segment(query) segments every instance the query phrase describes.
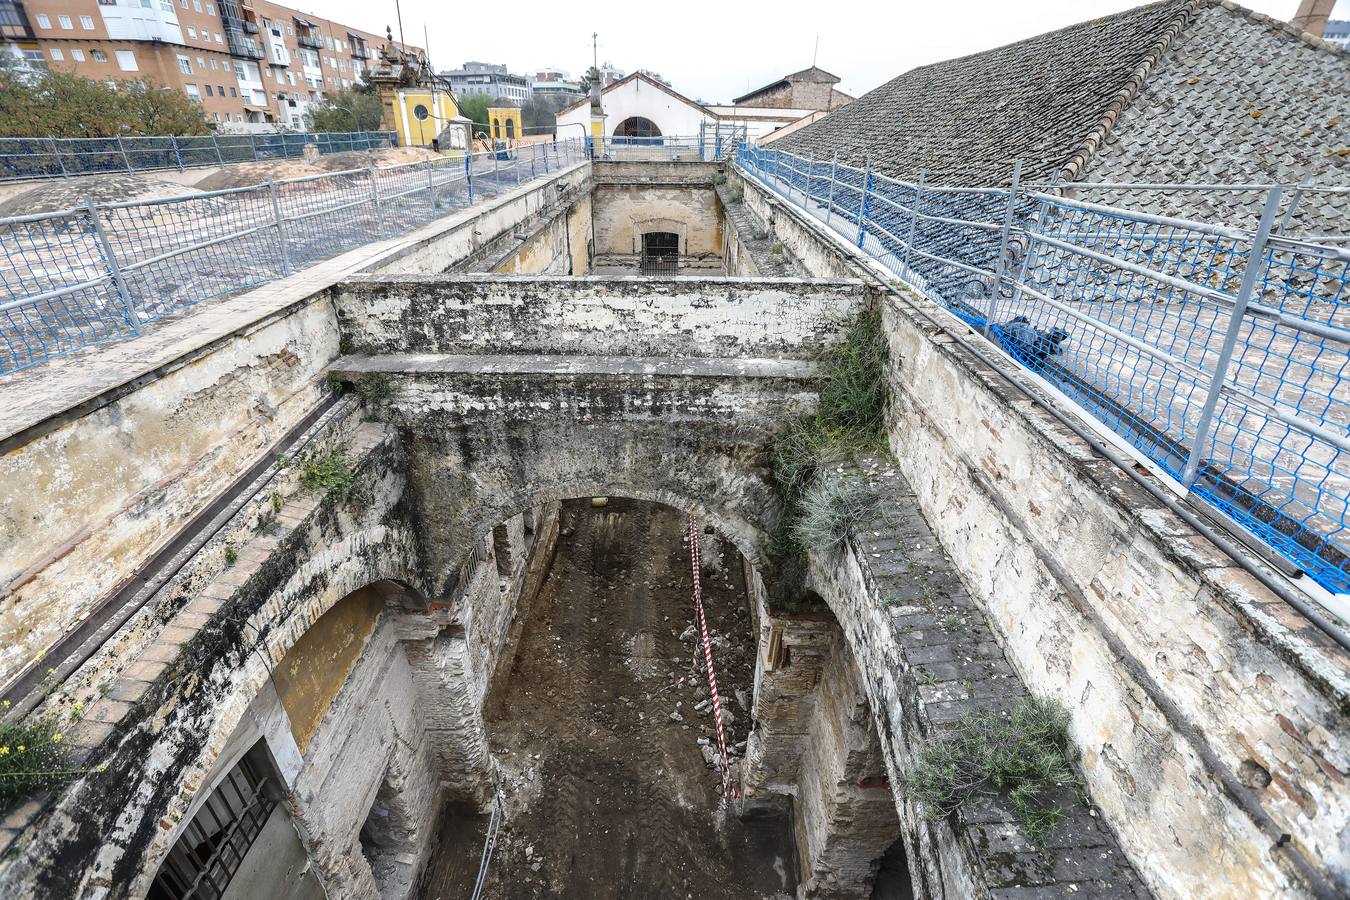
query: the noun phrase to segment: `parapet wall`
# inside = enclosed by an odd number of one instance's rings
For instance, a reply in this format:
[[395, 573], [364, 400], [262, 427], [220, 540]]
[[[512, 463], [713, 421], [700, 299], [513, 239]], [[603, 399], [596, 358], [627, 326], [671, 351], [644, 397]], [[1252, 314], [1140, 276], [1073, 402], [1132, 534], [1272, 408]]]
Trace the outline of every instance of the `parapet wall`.
[[837, 338], [842, 325], [866, 306], [872, 290], [856, 280], [698, 278], [674, 280], [637, 277], [585, 277], [467, 275], [450, 277], [414, 276], [352, 278], [334, 290], [340, 326], [354, 352], [366, 354], [411, 353], [485, 353], [721, 357], [797, 357]]

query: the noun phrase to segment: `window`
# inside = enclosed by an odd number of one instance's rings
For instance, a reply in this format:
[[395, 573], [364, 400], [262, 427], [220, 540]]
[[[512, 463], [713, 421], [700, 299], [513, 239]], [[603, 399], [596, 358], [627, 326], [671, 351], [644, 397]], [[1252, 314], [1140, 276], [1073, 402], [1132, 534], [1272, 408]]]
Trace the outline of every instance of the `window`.
[[52, 27], [50, 19], [46, 14], [39, 14], [35, 17], [40, 28], [49, 29]]
[[83, 50], [78, 48], [73, 48], [71, 51], [71, 56], [74, 61], [81, 62], [85, 60], [85, 55]]
[[214, 119], [217, 123], [221, 121], [219, 112], [213, 112], [212, 114]]
[[196, 12], [201, 13], [203, 12], [203, 8], [200, 0], [192, 0], [192, 5]]
[[239, 61], [234, 61], [234, 69], [236, 76], [239, 80], [248, 80], [246, 70], [243, 63]]
[[218, 96], [223, 98], [225, 95], [225, 87], [222, 85], [217, 85], [217, 90]]
[[184, 85], [185, 92], [191, 99], [200, 101], [201, 97], [200, 92], [197, 85], [189, 83]]
[[83, 14], [80, 18], [81, 27], [85, 30], [94, 30], [94, 23], [92, 17]]
[[215, 58], [210, 58], [209, 61], [210, 68], [213, 70], [217, 70], [217, 63]]
[[58, 21], [61, 28], [65, 30], [73, 30], [73, 23], [71, 17], [67, 15], [58, 15]]
[[196, 59], [198, 67], [198, 69], [203, 71], [207, 68], [205, 60], [203, 57], [198, 56]]
[[214, 35], [214, 39], [217, 44], [223, 44], [222, 34], [217, 31]]
[[208, 15], [215, 17], [216, 11], [214, 6], [208, 3], [206, 7]]
[[107, 57], [105, 53], [98, 49], [91, 49], [90, 53], [93, 61], [100, 62], [107, 62]]
[[64, 61], [64, 56], [62, 50], [57, 48], [50, 48], [50, 54], [53, 61]]
[[229, 88], [229, 93], [232, 98], [237, 97], [237, 89], [233, 86]]
[[181, 73], [190, 75], [193, 74], [193, 70], [190, 58], [181, 54], [177, 56], [179, 68]]
[[115, 54], [120, 70], [131, 72], [138, 71], [138, 65], [133, 51], [129, 50], [116, 50]]
[[213, 87], [210, 83], [205, 85], [205, 92], [207, 97], [214, 97]]
[[195, 27], [188, 26], [187, 31], [189, 38], [193, 39], [197, 39], [197, 33]]
[[334, 48], [333, 40], [331, 36], [326, 36], [326, 45], [329, 50], [333, 50]]
[[148, 895], [157, 900], [182, 900], [186, 898], [217, 898], [229, 892], [232, 879], [262, 831], [275, 807], [282, 802], [283, 782], [272, 761], [265, 742], [261, 740], [248, 750], [207, 796], [161, 864]]
[[182, 9], [186, 10], [189, 9], [189, 0], [179, 0]]
[[98, 0], [98, 5], [103, 6], [116, 6], [117, 4], [116, 0]]

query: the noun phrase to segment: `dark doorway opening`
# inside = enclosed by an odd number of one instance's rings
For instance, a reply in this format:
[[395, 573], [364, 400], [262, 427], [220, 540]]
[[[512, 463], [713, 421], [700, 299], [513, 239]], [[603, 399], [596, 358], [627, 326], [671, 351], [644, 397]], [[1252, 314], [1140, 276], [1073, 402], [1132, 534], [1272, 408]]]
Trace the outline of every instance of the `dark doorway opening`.
[[642, 235], [642, 246], [640, 262], [640, 272], [644, 275], [677, 275], [679, 266], [679, 235], [671, 232], [651, 232]]
[[614, 134], [615, 142], [621, 144], [652, 145], [661, 144], [661, 132], [658, 126], [651, 120], [644, 117], [636, 116], [623, 120], [616, 128]]

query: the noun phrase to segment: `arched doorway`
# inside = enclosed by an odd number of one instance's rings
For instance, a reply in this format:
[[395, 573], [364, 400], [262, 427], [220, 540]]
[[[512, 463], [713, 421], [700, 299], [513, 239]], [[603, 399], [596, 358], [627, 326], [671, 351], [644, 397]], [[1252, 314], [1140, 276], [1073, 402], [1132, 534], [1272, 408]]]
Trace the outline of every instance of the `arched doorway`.
[[661, 132], [658, 126], [650, 119], [639, 116], [625, 118], [615, 129], [615, 139], [621, 139], [621, 143], [640, 144], [660, 144]]
[[505, 123], [507, 139], [515, 139], [515, 129], [514, 120], [508, 118]]
[[644, 275], [678, 275], [679, 259], [679, 234], [660, 230], [643, 234], [640, 259], [640, 272]]

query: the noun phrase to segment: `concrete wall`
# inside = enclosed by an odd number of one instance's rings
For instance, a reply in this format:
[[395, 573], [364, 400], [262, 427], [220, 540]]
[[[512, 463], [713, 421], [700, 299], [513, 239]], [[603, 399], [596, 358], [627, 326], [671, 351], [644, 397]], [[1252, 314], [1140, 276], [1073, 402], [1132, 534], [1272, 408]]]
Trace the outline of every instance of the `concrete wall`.
[[679, 235], [679, 256], [695, 259], [704, 258], [720, 262], [723, 239], [723, 224], [720, 204], [712, 187], [601, 183], [596, 186], [594, 197], [595, 254], [597, 258], [634, 259], [641, 253], [642, 235], [652, 232], [672, 232]]
[[522, 243], [514, 232], [507, 238], [510, 244], [504, 257], [490, 268], [494, 272], [515, 274], [586, 275], [590, 269], [591, 226], [592, 216], [591, 197], [589, 192], [556, 215], [543, 227], [533, 232]]
[[429, 353], [557, 354], [768, 358], [785, 355], [809, 355], [833, 338], [868, 302], [869, 291], [856, 281], [809, 281], [798, 279], [731, 279], [661, 280], [597, 277], [576, 278], [473, 276], [452, 277], [366, 277], [352, 279], [337, 290], [335, 300], [343, 334], [354, 351], [364, 354]]
[[0, 459], [0, 589], [7, 597], [0, 610], [0, 684], [5, 683], [67, 631], [92, 613], [99, 601], [129, 579], [138, 566], [310, 410], [324, 394], [319, 372], [337, 352], [338, 332], [330, 305], [317, 299], [299, 306], [290, 315], [264, 322], [208, 349], [167, 374], [84, 415], [40, 426], [30, 435], [21, 435]]

